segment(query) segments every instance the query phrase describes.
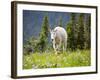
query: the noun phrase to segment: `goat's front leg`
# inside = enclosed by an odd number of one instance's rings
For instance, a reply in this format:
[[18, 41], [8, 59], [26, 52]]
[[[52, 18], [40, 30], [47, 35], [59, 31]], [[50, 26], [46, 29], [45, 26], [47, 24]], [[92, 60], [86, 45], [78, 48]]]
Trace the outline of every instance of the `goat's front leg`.
[[56, 55], [57, 53], [56, 44], [54, 40], [53, 42], [53, 46], [55, 53]]

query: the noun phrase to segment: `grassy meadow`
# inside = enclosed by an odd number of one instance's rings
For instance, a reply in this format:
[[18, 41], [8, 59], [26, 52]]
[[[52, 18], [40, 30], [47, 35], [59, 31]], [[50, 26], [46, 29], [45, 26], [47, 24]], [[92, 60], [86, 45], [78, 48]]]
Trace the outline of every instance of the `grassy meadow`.
[[90, 56], [91, 58], [90, 50], [78, 50], [74, 51], [69, 51], [57, 54], [58, 55], [54, 54], [54, 51], [52, 51], [41, 53], [35, 52], [37, 53], [30, 53], [30, 55], [24, 55], [23, 60], [24, 60], [23, 63], [23, 69], [32, 69], [47, 68], [58, 68], [69, 67], [73, 67], [86, 66], [90, 66], [91, 65], [91, 61]]

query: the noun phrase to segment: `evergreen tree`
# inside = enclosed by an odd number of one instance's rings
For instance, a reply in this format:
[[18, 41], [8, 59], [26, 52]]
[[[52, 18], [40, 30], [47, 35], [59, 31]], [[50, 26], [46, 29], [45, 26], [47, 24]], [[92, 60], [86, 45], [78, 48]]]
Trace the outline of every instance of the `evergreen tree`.
[[75, 34], [75, 25], [76, 21], [75, 17], [75, 13], [72, 13], [71, 16], [71, 35], [70, 39], [71, 49], [74, 50], [76, 49], [76, 45]]
[[82, 12], [79, 16], [79, 18], [78, 25], [79, 23], [78, 28], [78, 40], [77, 38], [78, 45], [79, 50], [80, 49], [84, 49], [85, 38], [84, 35], [84, 14]]
[[85, 21], [84, 27], [85, 25], [85, 35], [84, 33], [85, 37], [85, 49], [89, 49], [91, 45], [91, 15], [87, 15], [86, 14], [85, 19], [84, 23]]
[[71, 13], [70, 18], [70, 20], [68, 24], [67, 25], [68, 40], [68, 47], [72, 49], [73, 50], [77, 49], [76, 48], [76, 41], [77, 43], [76, 38], [76, 20], [75, 15], [76, 17], [75, 13]]
[[91, 37], [91, 30], [90, 25], [91, 27], [90, 23], [91, 25], [91, 19], [90, 15], [86, 14], [86, 15], [82, 13], [81, 13], [78, 15], [77, 15], [73, 13], [70, 15], [70, 20], [66, 27], [66, 30], [68, 34], [68, 41], [67, 39], [68, 43], [67, 41], [68, 45], [67, 43], [68, 48], [72, 48], [70, 49], [75, 50], [76, 48], [81, 49], [89, 49], [91, 45], [91, 39], [90, 41]]
[[40, 34], [39, 39], [38, 46], [41, 51], [43, 51], [47, 48], [46, 47], [48, 40], [48, 29], [49, 25], [48, 18], [46, 15], [43, 20], [42, 28]]
[[91, 15], [89, 15], [88, 18], [88, 23], [87, 21], [88, 29], [88, 38], [89, 38], [87, 42], [88, 43], [88, 47], [86, 48], [90, 48], [91, 46]]
[[67, 35], [68, 33], [67, 45], [68, 48], [71, 48], [71, 22], [69, 22], [66, 27]]

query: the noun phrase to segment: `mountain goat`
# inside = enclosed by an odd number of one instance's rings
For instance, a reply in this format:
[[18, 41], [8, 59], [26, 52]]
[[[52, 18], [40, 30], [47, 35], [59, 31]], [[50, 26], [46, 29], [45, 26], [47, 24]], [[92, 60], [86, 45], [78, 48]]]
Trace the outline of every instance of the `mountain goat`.
[[[51, 38], [53, 45], [54, 50], [57, 55], [58, 51], [63, 50], [64, 51], [66, 51], [67, 45], [67, 34], [66, 30], [62, 27], [58, 27], [60, 26], [56, 27], [52, 30], [50, 30]], [[64, 49], [62, 49], [62, 48], [63, 48]]]

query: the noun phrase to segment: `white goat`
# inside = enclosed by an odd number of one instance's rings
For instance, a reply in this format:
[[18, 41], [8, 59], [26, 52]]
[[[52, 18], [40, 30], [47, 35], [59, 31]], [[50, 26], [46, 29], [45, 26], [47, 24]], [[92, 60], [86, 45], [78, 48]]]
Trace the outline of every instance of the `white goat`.
[[59, 50], [61, 50], [63, 47], [63, 51], [66, 51], [67, 45], [67, 34], [66, 30], [62, 27], [58, 27], [60, 26], [56, 27], [52, 30], [50, 30], [52, 43], [53, 43], [53, 47], [56, 53], [57, 54]]

